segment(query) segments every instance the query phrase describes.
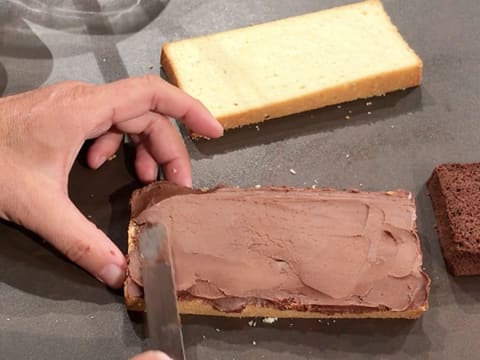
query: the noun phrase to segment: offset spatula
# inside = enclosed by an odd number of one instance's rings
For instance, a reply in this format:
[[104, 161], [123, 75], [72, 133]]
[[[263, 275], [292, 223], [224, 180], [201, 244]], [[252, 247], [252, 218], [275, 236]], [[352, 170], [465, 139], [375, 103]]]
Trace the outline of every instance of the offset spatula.
[[147, 316], [147, 322], [148, 334], [151, 348], [163, 351], [175, 360], [185, 360], [184, 346], [180, 320], [177, 307], [177, 299], [172, 267], [170, 247], [168, 244], [167, 236], [165, 227], [161, 224], [147, 224], [141, 231], [139, 237], [139, 247], [143, 260], [143, 266], [142, 270], [144, 290], [144, 297]]

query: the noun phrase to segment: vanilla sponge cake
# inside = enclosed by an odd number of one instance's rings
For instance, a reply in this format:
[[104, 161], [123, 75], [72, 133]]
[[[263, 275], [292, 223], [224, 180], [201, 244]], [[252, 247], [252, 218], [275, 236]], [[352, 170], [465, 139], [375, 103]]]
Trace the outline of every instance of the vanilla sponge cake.
[[362, 2], [262, 24], [164, 44], [160, 61], [164, 71], [171, 82], [204, 103], [225, 129], [229, 129], [343, 102], [380, 95], [393, 91], [420, 85], [422, 73], [422, 61], [409, 46], [392, 23], [379, 0], [369, 0]]
[[342, 191], [327, 189], [309, 189], [282, 187], [242, 188], [219, 187], [207, 191], [193, 190], [165, 182], [158, 182], [136, 191], [131, 200], [132, 215], [129, 230], [128, 272], [125, 286], [125, 299], [128, 309], [144, 310], [142, 271], [142, 259], [138, 249], [138, 238], [146, 224], [164, 224], [171, 250], [180, 312], [185, 314], [250, 317], [254, 316], [328, 318], [417, 318], [427, 309], [430, 280], [422, 270], [422, 254], [415, 224], [415, 205], [411, 193], [405, 191], [381, 192]]

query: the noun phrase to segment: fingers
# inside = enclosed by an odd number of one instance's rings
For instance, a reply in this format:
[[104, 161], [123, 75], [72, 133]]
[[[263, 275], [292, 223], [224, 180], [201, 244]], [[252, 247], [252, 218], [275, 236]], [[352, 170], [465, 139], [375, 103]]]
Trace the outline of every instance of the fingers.
[[[136, 118], [150, 111], [180, 119], [184, 122], [186, 126], [196, 133], [212, 138], [222, 136], [223, 128], [200, 102], [194, 99], [178, 88], [168, 83], [157, 76], [149, 75], [144, 77], [127, 79], [104, 85], [90, 88], [91, 92], [88, 100], [89, 118], [91, 122], [86, 136], [93, 136], [98, 135], [98, 129], [109, 128], [113, 125]], [[90, 114], [93, 108], [98, 114]]]
[[156, 120], [143, 135], [143, 142], [146, 148], [154, 159], [162, 165], [164, 175], [166, 179], [183, 186], [191, 187], [192, 183], [191, 166], [189, 156], [182, 138], [177, 130], [169, 119], [161, 116]]
[[40, 192], [30, 197], [31, 201], [29, 207], [37, 212], [41, 211], [42, 216], [30, 216], [26, 213], [22, 222], [24, 226], [39, 234], [71, 260], [111, 287], [117, 288], [122, 285], [125, 275], [126, 261], [122, 253], [112, 242], [109, 238], [92, 223], [85, 218], [63, 192], [47, 191], [53, 187], [45, 186]]
[[117, 132], [109, 131], [95, 140], [95, 141], [90, 147], [87, 154], [87, 162], [89, 166], [93, 169], [97, 169], [109, 158], [117, 151], [123, 139], [123, 134]]
[[172, 359], [165, 354], [159, 351], [148, 351], [136, 356], [130, 360], [170, 360]]
[[143, 144], [138, 144], [136, 151], [135, 168], [140, 181], [147, 183], [152, 182], [156, 180], [158, 175], [158, 166], [157, 162], [150, 154]]
[[[167, 179], [180, 185], [191, 187], [192, 184], [190, 160], [181, 135], [169, 119], [159, 114], [152, 112], [147, 113], [134, 119], [120, 123], [116, 126], [119, 131], [132, 134], [131, 138], [137, 146], [137, 151], [135, 163], [136, 170], [140, 180], [146, 183], [151, 182], [157, 179], [158, 171], [158, 164], [162, 165], [165, 176]], [[96, 140], [89, 150], [87, 160], [90, 167], [97, 168], [110, 156], [116, 151], [121, 142], [122, 138], [121, 134], [114, 132], [108, 132]]]
[[164, 174], [167, 179], [180, 185], [192, 187], [191, 168], [190, 159], [181, 135], [169, 119], [164, 116], [150, 112], [134, 120], [143, 125], [144, 129], [138, 128], [133, 120], [118, 125], [117, 127], [122, 131], [139, 134], [131, 137], [137, 145], [137, 153], [135, 165], [139, 177], [141, 181], [148, 182], [155, 180], [158, 172], [157, 163], [162, 165]]

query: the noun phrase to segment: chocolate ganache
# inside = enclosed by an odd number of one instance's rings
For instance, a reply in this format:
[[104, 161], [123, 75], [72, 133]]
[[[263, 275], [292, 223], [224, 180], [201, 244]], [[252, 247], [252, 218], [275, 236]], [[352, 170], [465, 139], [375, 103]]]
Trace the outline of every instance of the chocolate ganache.
[[[131, 200], [133, 224], [138, 232], [145, 223], [164, 223], [171, 247], [177, 291], [180, 299], [202, 299], [220, 311], [239, 312], [248, 304], [307, 311], [324, 311], [348, 308], [352, 311], [369, 311], [376, 309], [394, 311], [405, 311], [427, 305], [430, 280], [422, 270], [422, 255], [415, 225], [416, 216], [414, 200], [407, 191], [383, 192], [369, 192], [303, 189], [282, 187], [247, 189], [220, 187], [208, 191], [192, 190], [164, 182], [159, 182], [135, 192]], [[132, 288], [129, 292], [141, 296], [141, 261], [138, 251], [135, 247], [129, 254], [128, 282]]]

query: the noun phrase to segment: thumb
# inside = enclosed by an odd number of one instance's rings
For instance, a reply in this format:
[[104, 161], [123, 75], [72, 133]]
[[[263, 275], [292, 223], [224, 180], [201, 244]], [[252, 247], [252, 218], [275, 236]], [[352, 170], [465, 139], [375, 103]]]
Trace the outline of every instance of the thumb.
[[61, 192], [55, 192], [45, 195], [49, 192], [44, 190], [31, 197], [30, 216], [26, 216], [23, 222], [24, 226], [32, 230], [41, 236], [71, 260], [111, 287], [116, 288], [121, 287], [125, 276], [126, 261], [124, 256], [114, 243], [91, 222], [86, 219], [70, 200], [66, 194]]
[[147, 352], [146, 352], [136, 356], [130, 360], [173, 360], [165, 354], [159, 351], [149, 351]]

